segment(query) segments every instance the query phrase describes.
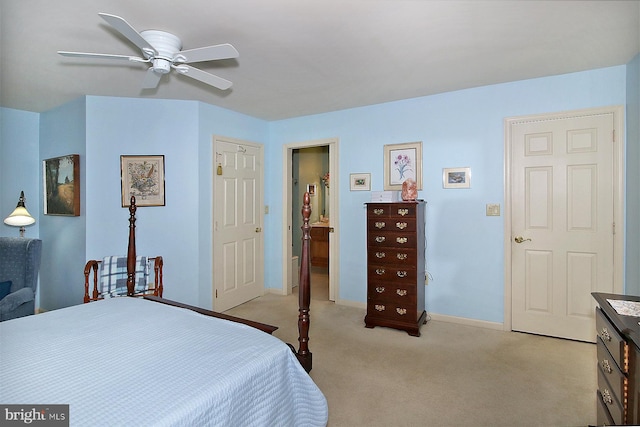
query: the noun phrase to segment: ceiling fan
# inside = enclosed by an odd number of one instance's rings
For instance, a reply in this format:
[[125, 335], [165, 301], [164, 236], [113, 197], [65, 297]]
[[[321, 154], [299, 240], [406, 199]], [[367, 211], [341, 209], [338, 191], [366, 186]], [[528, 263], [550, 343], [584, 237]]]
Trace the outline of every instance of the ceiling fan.
[[186, 50], [182, 50], [182, 42], [178, 37], [168, 32], [156, 30], [137, 31], [123, 18], [105, 13], [100, 13], [98, 15], [134, 44], [141, 49], [143, 57], [120, 55], [78, 52], [58, 51], [60, 55], [71, 57], [80, 57], [121, 60], [151, 64], [142, 83], [142, 89], [152, 89], [157, 87], [162, 76], [170, 72], [172, 68], [179, 73], [220, 89], [225, 90], [231, 88], [232, 82], [188, 65], [190, 63], [235, 58], [239, 56], [238, 51], [230, 44], [222, 44]]

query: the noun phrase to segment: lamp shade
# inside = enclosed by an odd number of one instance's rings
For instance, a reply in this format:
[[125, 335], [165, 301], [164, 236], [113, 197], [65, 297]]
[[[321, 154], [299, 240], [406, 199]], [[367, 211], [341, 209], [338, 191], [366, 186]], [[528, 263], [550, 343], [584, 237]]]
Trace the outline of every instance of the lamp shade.
[[25, 206], [24, 200], [25, 200], [23, 191], [21, 191], [20, 199], [15, 209], [8, 217], [4, 219], [4, 223], [11, 226], [16, 226], [21, 227], [35, 223], [35, 219], [30, 215]]

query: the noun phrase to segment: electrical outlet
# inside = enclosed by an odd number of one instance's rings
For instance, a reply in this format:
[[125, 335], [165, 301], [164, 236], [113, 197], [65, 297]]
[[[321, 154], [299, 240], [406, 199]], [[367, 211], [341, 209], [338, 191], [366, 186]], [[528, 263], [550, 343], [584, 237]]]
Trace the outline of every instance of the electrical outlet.
[[486, 207], [486, 216], [500, 216], [500, 204], [487, 204]]

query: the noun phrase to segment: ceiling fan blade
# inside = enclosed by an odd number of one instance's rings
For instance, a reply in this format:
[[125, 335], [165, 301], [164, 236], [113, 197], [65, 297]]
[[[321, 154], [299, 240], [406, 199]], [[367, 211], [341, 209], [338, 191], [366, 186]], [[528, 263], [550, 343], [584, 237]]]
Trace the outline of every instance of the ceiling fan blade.
[[179, 73], [200, 81], [207, 84], [223, 90], [229, 89], [232, 85], [232, 82], [222, 78], [198, 69], [187, 65], [182, 64], [174, 67]]
[[174, 59], [175, 62], [182, 63], [190, 63], [235, 58], [239, 57], [238, 51], [230, 44], [221, 44], [217, 45], [180, 51]]
[[153, 68], [152, 67], [148, 69], [148, 70], [142, 83], [142, 88], [145, 89], [153, 89], [157, 87], [162, 76], [162, 74], [155, 72]]
[[58, 51], [57, 53], [63, 56], [72, 57], [92, 58], [103, 59], [107, 59], [124, 60], [138, 62], [150, 62], [142, 58], [124, 55], [105, 54], [95, 53], [76, 52], [64, 51]]
[[105, 13], [98, 13], [104, 20], [117, 30], [124, 36], [146, 53], [152, 51], [154, 55], [158, 53], [141, 35], [138, 31], [133, 28], [127, 21], [120, 17]]

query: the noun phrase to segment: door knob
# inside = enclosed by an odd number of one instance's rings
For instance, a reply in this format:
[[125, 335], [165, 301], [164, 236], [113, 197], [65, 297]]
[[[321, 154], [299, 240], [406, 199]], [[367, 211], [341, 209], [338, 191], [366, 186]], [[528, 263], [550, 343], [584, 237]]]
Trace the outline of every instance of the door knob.
[[259, 227], [257, 227], [255, 230], [256, 233], [259, 233], [263, 230]]
[[526, 241], [531, 241], [531, 239], [530, 238], [524, 239], [523, 237], [519, 236], [518, 236], [514, 239], [516, 243], [522, 243]]

